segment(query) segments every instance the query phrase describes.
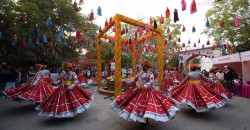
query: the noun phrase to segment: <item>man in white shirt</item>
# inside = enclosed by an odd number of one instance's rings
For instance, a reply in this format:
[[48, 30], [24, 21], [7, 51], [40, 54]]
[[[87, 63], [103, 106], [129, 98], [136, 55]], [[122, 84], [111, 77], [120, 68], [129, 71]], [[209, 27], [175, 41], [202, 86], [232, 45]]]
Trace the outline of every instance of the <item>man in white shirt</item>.
[[220, 68], [219, 70], [216, 74], [216, 78], [222, 83], [224, 79], [224, 74]]

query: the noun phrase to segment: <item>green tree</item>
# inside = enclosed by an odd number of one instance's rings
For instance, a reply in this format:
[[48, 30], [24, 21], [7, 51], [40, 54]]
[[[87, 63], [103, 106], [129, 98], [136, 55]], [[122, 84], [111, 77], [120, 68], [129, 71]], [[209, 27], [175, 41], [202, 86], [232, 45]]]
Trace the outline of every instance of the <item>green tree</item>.
[[192, 59], [191, 63], [198, 64], [200, 64], [201, 58], [196, 58]]
[[[89, 21], [87, 17], [79, 13], [74, 11], [73, 6], [71, 0], [45, 0], [41, 1], [27, 0], [20, 0], [16, 1], [8, 0], [2, 0], [0, 3], [1, 8], [0, 11], [0, 18], [1, 24], [0, 29], [3, 37], [1, 40], [1, 48], [2, 60], [6, 60], [10, 63], [20, 66], [27, 67], [35, 63], [43, 63], [49, 66], [53, 67], [61, 65], [61, 63], [69, 58], [78, 56], [78, 54], [75, 50], [77, 49], [90, 48], [94, 46], [95, 42], [94, 36], [98, 27]], [[78, 40], [73, 36], [71, 36], [71, 40], [67, 40], [69, 36], [77, 30], [81, 31], [82, 38]], [[22, 42], [28, 42], [27, 40], [30, 35], [31, 37], [32, 43], [27, 45], [27, 47], [21, 47]], [[65, 35], [61, 36], [61, 41], [58, 41], [57, 39], [60, 29], [60, 25], [63, 29], [64, 34]], [[52, 27], [46, 27], [45, 21], [51, 17], [52, 23]], [[16, 35], [17, 40], [16, 45], [10, 45], [12, 38]], [[27, 18], [26, 22], [20, 20], [20, 16], [25, 13], [26, 13]], [[39, 36], [34, 35], [34, 29], [36, 25], [39, 29]], [[72, 24], [74, 30], [72, 33], [68, 28], [68, 24]], [[43, 36], [46, 36], [48, 40], [48, 43], [43, 43]], [[68, 45], [64, 45], [64, 41], [66, 41]], [[84, 28], [85, 24], [87, 27], [84, 32]], [[53, 44], [49, 43], [53, 40]], [[29, 56], [34, 58], [26, 58]], [[11, 26], [6, 26], [9, 24]], [[36, 42], [38, 38], [38, 42]]]
[[[158, 24], [158, 27], [161, 28], [163, 34], [162, 35], [163, 40], [164, 44], [164, 49], [163, 47], [164, 53], [164, 66], [171, 65], [171, 66], [175, 66], [177, 67], [179, 63], [178, 60], [178, 55], [177, 51], [180, 47], [180, 43], [178, 43], [178, 38], [180, 37], [181, 33], [181, 29], [182, 25], [180, 24], [174, 24], [172, 20], [168, 18], [164, 18], [164, 22], [165, 21], [163, 24], [159, 24], [160, 18], [161, 17], [157, 17], [155, 18]], [[152, 59], [151, 62], [156, 63], [157, 63], [158, 56], [155, 56], [158, 54], [154, 52], [153, 53], [145, 56], [149, 58], [147, 59]], [[157, 37], [154, 37], [150, 42], [149, 40], [149, 45], [154, 44], [158, 45], [157, 44], [158, 40]], [[167, 47], [170, 49], [166, 50], [166, 48]], [[164, 42], [167, 41], [167, 43]], [[169, 30], [170, 32], [167, 31]], [[148, 52], [151, 53], [153, 52]], [[167, 61], [169, 62], [166, 62]]]
[[[228, 41], [235, 47], [239, 44], [241, 44], [245, 42], [249, 39], [250, 35], [249, 31], [250, 27], [249, 2], [248, 0], [229, 0], [225, 1], [216, 1], [212, 3], [211, 7], [212, 8], [207, 11], [206, 16], [210, 21], [210, 27], [209, 27], [203, 32], [206, 34], [211, 37], [214, 37], [214, 41], [217, 41], [221, 43], [224, 43]], [[239, 27], [235, 27], [235, 22], [234, 20], [235, 16], [239, 16], [240, 25]], [[220, 24], [219, 26], [220, 21], [224, 21], [224, 27], [220, 29]]]

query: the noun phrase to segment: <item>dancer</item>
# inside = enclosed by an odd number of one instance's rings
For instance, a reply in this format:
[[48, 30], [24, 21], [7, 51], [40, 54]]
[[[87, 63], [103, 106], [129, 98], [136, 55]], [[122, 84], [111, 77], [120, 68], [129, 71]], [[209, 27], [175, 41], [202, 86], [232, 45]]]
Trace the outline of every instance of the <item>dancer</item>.
[[92, 93], [88, 92], [81, 87], [77, 78], [77, 76], [71, 69], [73, 66], [73, 64], [68, 62], [64, 62], [63, 65], [64, 70], [60, 73], [60, 76], [57, 81], [56, 81], [51, 84], [55, 85], [59, 85], [59, 87], [43, 102], [35, 109], [40, 110], [41, 110], [39, 114], [40, 115], [49, 116], [47, 117], [64, 118], [70, 118], [75, 116], [80, 113], [81, 113], [90, 107], [90, 102], [93, 98], [93, 97]]
[[133, 83], [136, 81], [136, 86], [128, 90], [123, 94], [117, 97], [114, 102], [110, 104], [112, 109], [116, 111], [120, 109], [121, 111], [119, 115], [125, 120], [129, 120], [141, 122], [147, 124], [148, 120], [148, 118], [152, 119], [156, 121], [166, 122], [172, 119], [175, 115], [179, 108], [178, 104], [172, 99], [164, 95], [159, 91], [153, 88], [153, 85], [154, 77], [153, 73], [149, 71], [149, 67], [150, 69], [152, 65], [149, 61], [145, 61], [142, 63], [143, 69], [144, 70], [139, 73], [137, 73], [136, 77], [130, 81], [125, 82], [128, 83]]
[[40, 103], [51, 94], [54, 90], [53, 86], [51, 84], [50, 72], [49, 70], [45, 70], [46, 66], [47, 65], [37, 64], [35, 66], [38, 70], [33, 80], [32, 81], [18, 87], [8, 90], [4, 92], [9, 98], [16, 101], [29, 100], [33, 101], [37, 103]]
[[79, 80], [81, 86], [83, 87], [87, 87], [88, 85], [88, 80], [85, 76], [85, 74], [83, 70], [82, 73], [81, 71], [78, 77], [78, 81]]
[[204, 85], [203, 82], [209, 82], [212, 86], [216, 84], [215, 82], [209, 79], [205, 78], [205, 76], [200, 73], [196, 71], [196, 65], [194, 64], [190, 64], [190, 68], [191, 70], [178, 86], [174, 86], [172, 90], [171, 91], [171, 97], [178, 101], [180, 103], [185, 103], [197, 111], [195, 112], [203, 112], [207, 111], [212, 108], [219, 108], [224, 106], [227, 102], [227, 98], [224, 97], [217, 93], [207, 85]]
[[178, 73], [176, 69], [176, 67], [174, 67], [172, 73], [173, 71], [173, 76], [174, 80], [173, 83], [174, 81], [174, 85], [178, 85], [180, 80]]
[[167, 68], [168, 69], [164, 71], [164, 75], [163, 86], [161, 87], [161, 91], [165, 93], [168, 93], [171, 87], [174, 86], [174, 76], [172, 70], [171, 72], [172, 66], [168, 65]]
[[204, 84], [208, 86], [209, 88], [214, 89], [212, 90], [224, 97], [229, 100], [232, 99], [232, 93], [223, 87], [223, 86], [219, 80], [216, 76], [216, 74], [217, 68], [212, 67], [211, 69], [210, 67], [210, 72], [209, 77], [210, 79], [215, 81], [217, 83], [213, 85], [208, 82], [204, 82]]

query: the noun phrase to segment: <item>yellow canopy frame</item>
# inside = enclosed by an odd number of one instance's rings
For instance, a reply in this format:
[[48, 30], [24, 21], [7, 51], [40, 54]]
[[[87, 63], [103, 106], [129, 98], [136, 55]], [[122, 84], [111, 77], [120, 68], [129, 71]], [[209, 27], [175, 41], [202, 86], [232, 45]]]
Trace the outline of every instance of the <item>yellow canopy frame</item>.
[[[103, 38], [108, 39], [112, 37], [105, 35], [105, 34], [111, 27], [115, 25], [116, 26], [116, 30], [114, 38], [115, 40], [115, 66], [115, 70], [114, 74], [115, 78], [115, 96], [119, 96], [121, 93], [122, 78], [121, 61], [122, 50], [121, 49], [121, 43], [123, 40], [121, 37], [121, 22], [140, 27], [144, 27], [146, 24], [142, 22], [129, 18], [120, 14], [116, 14], [113, 18], [111, 23], [107, 24], [109, 25], [105, 27], [101, 30], [103, 31], [97, 35], [97, 68], [98, 72], [97, 76], [98, 84], [98, 88], [102, 87], [101, 86], [102, 75], [102, 69], [101, 71], [102, 66], [101, 53], [102, 46], [101, 45], [101, 38]], [[162, 32], [160, 28], [154, 29], [150, 24], [149, 26], [151, 33], [149, 33], [137, 38], [137, 42], [138, 42], [144, 39], [157, 35], [158, 39], [158, 66], [158, 77], [159, 87], [163, 86], [162, 85], [163, 75], [163, 65], [164, 67], [163, 60], [163, 47], [162, 36]], [[136, 66], [135, 44], [136, 43], [132, 43], [133, 47], [132, 52], [132, 75], [135, 76], [135, 74], [134, 70]]]

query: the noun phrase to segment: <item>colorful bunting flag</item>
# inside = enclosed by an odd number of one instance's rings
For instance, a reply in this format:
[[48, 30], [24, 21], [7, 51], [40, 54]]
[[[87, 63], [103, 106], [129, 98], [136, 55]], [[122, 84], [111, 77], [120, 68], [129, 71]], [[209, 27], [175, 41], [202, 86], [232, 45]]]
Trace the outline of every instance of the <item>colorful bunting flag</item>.
[[177, 9], [174, 9], [174, 22], [175, 24], [178, 20], [179, 22], [178, 11]]
[[190, 7], [190, 13], [192, 14], [197, 12], [197, 9], [195, 0], [193, 0]]
[[182, 11], [185, 11], [186, 9], [186, 2], [187, 1], [183, 0], [181, 2]]
[[68, 29], [71, 33], [73, 30], [73, 26], [70, 22], [70, 24], [68, 24]]
[[97, 11], [97, 15], [102, 16], [102, 11], [100, 6], [99, 6]]
[[239, 27], [240, 24], [238, 16], [235, 16], [234, 21], [235, 19], [235, 27]]
[[165, 14], [166, 18], [169, 18], [170, 16], [170, 11], [168, 7], [167, 8]]
[[182, 32], [185, 32], [185, 26], [183, 24]]
[[64, 34], [64, 32], [62, 26], [60, 26], [60, 29], [59, 36], [63, 36]]
[[210, 23], [208, 19], [208, 17], [205, 25], [205, 27], [210, 27]]
[[90, 18], [89, 16], [89, 21], [93, 21], [94, 20], [94, 16], [93, 9], [91, 9]]
[[193, 25], [192, 30], [192, 32], [195, 33], [196, 31], [196, 29]]
[[36, 37], [39, 37], [39, 29], [37, 25], [37, 23], [34, 29], [34, 32]]
[[48, 43], [46, 36], [44, 34], [43, 39], [43, 43]]

